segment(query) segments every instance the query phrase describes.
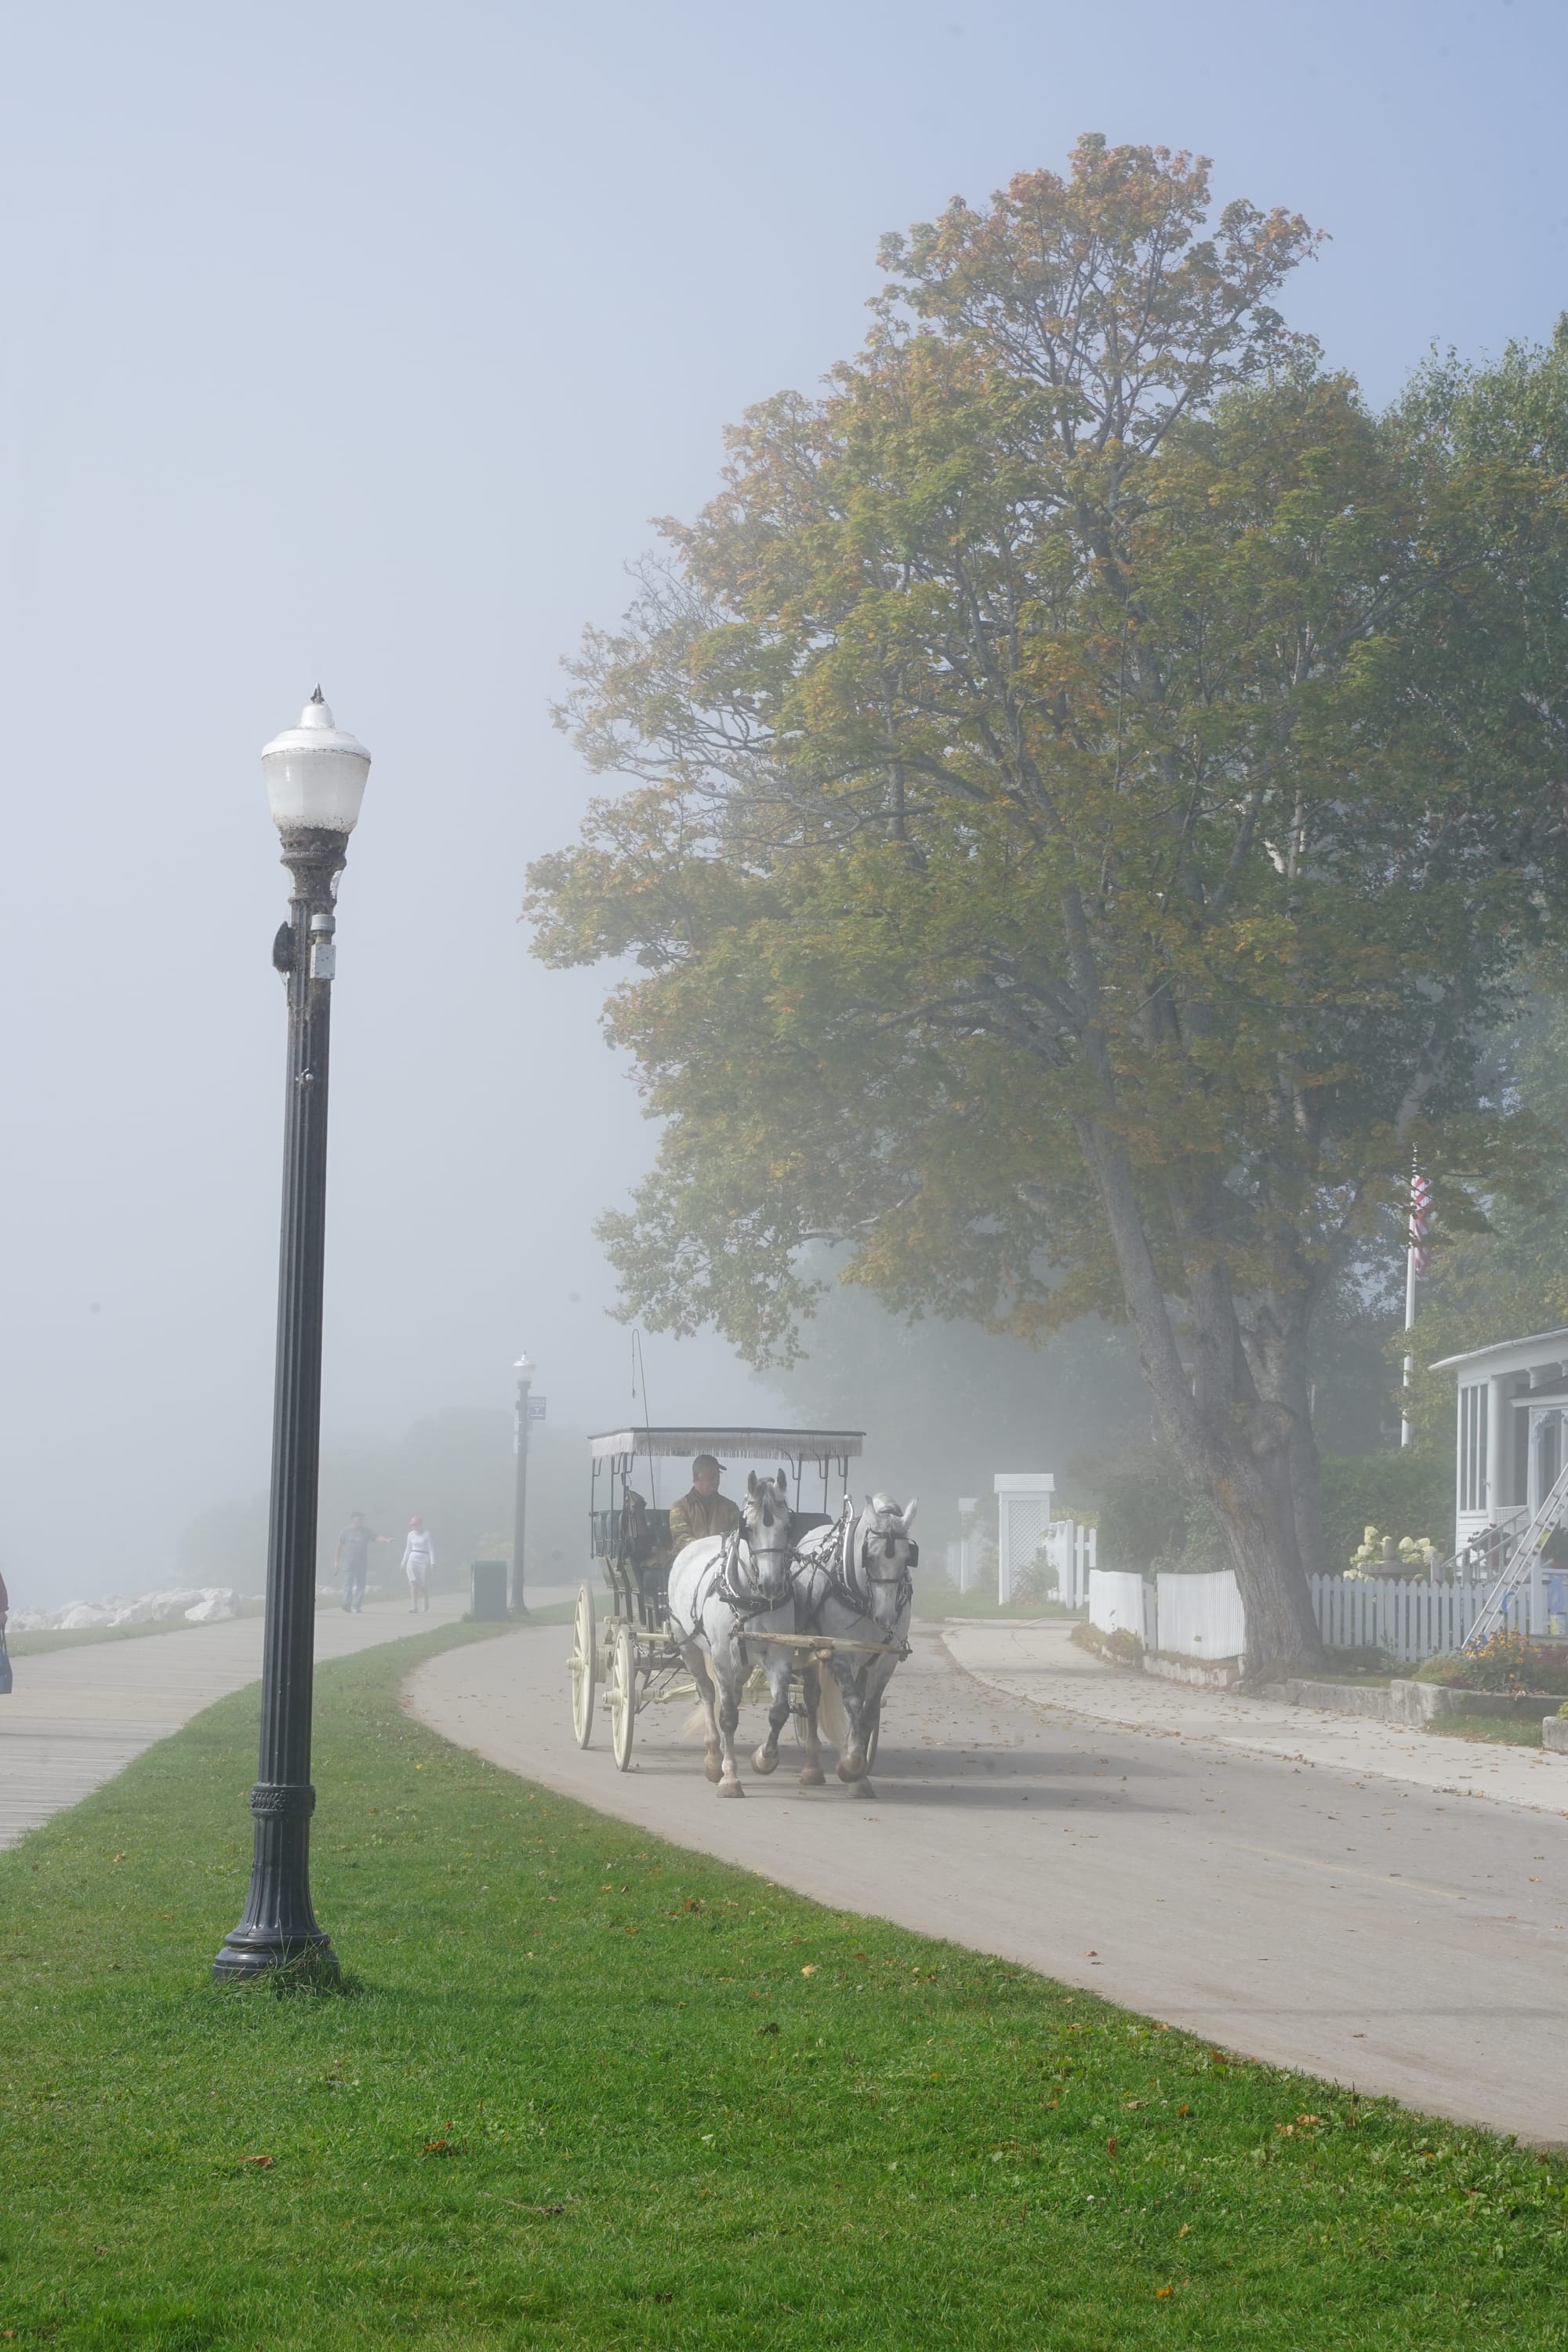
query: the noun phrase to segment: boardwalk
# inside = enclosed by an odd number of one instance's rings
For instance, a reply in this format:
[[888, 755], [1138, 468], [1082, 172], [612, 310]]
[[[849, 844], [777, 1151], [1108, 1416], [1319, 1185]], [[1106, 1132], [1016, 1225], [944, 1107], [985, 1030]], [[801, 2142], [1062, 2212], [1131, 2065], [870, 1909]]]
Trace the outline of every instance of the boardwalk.
[[[0, 1701], [0, 1848], [14, 1843], [28, 1830], [93, 1791], [150, 1746], [171, 1734], [215, 1700], [259, 1678], [262, 1622], [247, 1619], [16, 1658], [15, 1692]], [[402, 1638], [417, 1626], [449, 1622], [462, 1614], [467, 1600], [458, 1594], [433, 1598], [429, 1616], [416, 1621], [400, 1602], [369, 1605], [363, 1615], [348, 1616], [338, 1607], [323, 1609], [317, 1618], [316, 1657], [322, 1662]]]

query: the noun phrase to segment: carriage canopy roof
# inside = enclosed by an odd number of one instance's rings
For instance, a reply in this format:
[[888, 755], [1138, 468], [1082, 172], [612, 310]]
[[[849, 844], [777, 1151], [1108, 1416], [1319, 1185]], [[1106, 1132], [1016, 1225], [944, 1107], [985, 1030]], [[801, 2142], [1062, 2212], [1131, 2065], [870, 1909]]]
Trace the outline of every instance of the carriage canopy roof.
[[590, 1436], [590, 1455], [595, 1462], [633, 1455], [676, 1457], [710, 1450], [723, 1459], [788, 1461], [792, 1463], [818, 1463], [858, 1457], [863, 1450], [864, 1431], [772, 1429], [753, 1427], [664, 1426], [628, 1429]]

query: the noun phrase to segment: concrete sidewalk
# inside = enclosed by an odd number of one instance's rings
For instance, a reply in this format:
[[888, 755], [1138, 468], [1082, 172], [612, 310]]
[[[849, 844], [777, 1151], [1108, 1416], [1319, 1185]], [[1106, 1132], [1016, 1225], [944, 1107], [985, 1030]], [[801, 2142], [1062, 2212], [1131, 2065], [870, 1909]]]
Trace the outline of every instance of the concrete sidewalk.
[[1069, 1625], [949, 1621], [935, 1628], [953, 1662], [989, 1688], [1035, 1706], [1065, 1710], [1089, 1721], [1399, 1782], [1446, 1795], [1481, 1797], [1545, 1811], [1568, 1814], [1568, 1756], [1476, 1741], [1272, 1700], [1199, 1688], [1108, 1664], [1071, 1643]]
[[[14, 1843], [28, 1831], [99, 1788], [148, 1747], [173, 1733], [215, 1700], [260, 1677], [262, 1620], [254, 1618], [73, 1647], [15, 1658], [15, 1692], [0, 1700], [0, 1848]], [[317, 1612], [315, 1656], [321, 1662], [401, 1639], [414, 1631], [461, 1618], [467, 1606], [466, 1595], [437, 1595], [427, 1615], [413, 1616], [403, 1601], [370, 1605], [357, 1616], [332, 1606]]]

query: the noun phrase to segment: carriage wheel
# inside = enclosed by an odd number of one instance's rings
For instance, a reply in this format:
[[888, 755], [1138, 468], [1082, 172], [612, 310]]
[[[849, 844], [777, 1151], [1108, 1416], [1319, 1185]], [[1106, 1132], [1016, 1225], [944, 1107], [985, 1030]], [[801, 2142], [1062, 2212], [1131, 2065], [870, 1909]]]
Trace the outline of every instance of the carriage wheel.
[[594, 1600], [590, 1586], [585, 1581], [580, 1588], [574, 1610], [573, 1647], [570, 1663], [572, 1719], [574, 1737], [579, 1747], [587, 1748], [593, 1726], [596, 1662]]
[[612, 1634], [606, 1696], [611, 1720], [612, 1748], [616, 1768], [624, 1772], [630, 1769], [637, 1708], [637, 1661], [631, 1628], [624, 1622], [616, 1624]]

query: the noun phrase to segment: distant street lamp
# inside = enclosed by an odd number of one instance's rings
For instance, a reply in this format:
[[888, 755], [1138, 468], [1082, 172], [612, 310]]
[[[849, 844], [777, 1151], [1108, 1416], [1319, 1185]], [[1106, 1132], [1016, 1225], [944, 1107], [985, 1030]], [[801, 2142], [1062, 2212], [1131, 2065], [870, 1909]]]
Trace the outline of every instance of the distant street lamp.
[[514, 1447], [515, 1460], [514, 1508], [512, 1550], [509, 1583], [509, 1612], [515, 1616], [525, 1613], [524, 1550], [529, 1431], [530, 1390], [537, 1366], [524, 1353], [513, 1366], [517, 1381]]
[[270, 808], [293, 880], [289, 919], [278, 931], [271, 956], [287, 982], [288, 1074], [258, 1778], [249, 1798], [254, 1822], [253, 1868], [246, 1911], [213, 1964], [217, 1979], [250, 1978], [306, 1957], [335, 1972], [337, 1958], [313, 1915], [309, 1885], [310, 1822], [315, 1802], [310, 1767], [331, 991], [334, 967], [334, 899], [370, 766], [370, 753], [337, 726], [318, 686], [298, 725], [275, 737], [260, 755]]

